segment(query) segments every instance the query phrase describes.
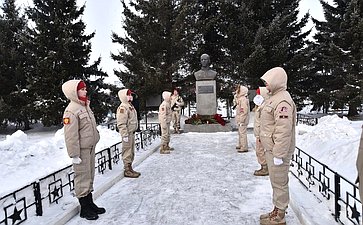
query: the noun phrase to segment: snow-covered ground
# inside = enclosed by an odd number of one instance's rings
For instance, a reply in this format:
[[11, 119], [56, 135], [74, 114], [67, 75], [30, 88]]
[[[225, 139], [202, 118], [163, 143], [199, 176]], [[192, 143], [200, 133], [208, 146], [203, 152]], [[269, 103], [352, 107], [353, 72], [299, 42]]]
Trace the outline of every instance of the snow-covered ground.
[[[172, 136], [172, 144], [177, 150], [170, 155], [165, 157], [154, 153], [136, 168], [142, 172], [142, 178], [134, 180], [123, 179], [108, 191], [103, 194], [97, 201], [108, 209], [107, 213], [94, 223], [123, 224], [237, 224], [257, 224], [258, 214], [271, 208], [271, 188], [267, 178], [257, 178], [250, 175], [258, 167], [253, 150], [246, 154], [237, 154], [234, 148], [236, 141], [236, 131], [226, 133], [188, 133]], [[2, 160], [0, 164], [0, 197], [35, 180], [70, 164], [64, 145], [62, 129], [53, 131], [41, 132], [25, 132], [18, 131], [11, 135], [0, 136], [0, 152]], [[335, 116], [327, 116], [320, 119], [318, 125], [314, 126], [298, 125], [296, 133], [298, 147], [350, 180], [354, 182], [357, 174], [355, 164], [363, 121], [353, 121]], [[120, 141], [119, 134], [99, 125], [101, 140], [97, 146], [97, 150], [103, 149]], [[300, 192], [299, 196], [292, 194], [292, 203], [299, 204], [313, 194], [306, 191], [301, 191], [301, 186], [292, 176], [291, 181], [292, 193]], [[296, 216], [292, 211], [287, 221], [294, 221], [288, 224], [295, 224]], [[252, 150], [254, 146], [254, 137], [249, 134], [249, 144]], [[69, 224], [76, 224], [86, 222], [75, 218]], [[331, 212], [327, 211], [321, 218], [332, 218]], [[37, 217], [37, 225], [41, 221], [41, 217]], [[35, 224], [28, 220], [27, 224]]]
[[[2, 161], [0, 164], [0, 184], [7, 184], [0, 187], [0, 196], [4, 195], [28, 184], [42, 177], [65, 167], [71, 164], [71, 160], [68, 155], [65, 146], [63, 129], [57, 130], [35, 132], [31, 131], [27, 134], [20, 130], [17, 131], [10, 135], [6, 135], [3, 141], [0, 141], [0, 153]], [[101, 138], [96, 147], [96, 151], [102, 150], [121, 141], [120, 140], [120, 136], [117, 132], [107, 129], [107, 127], [98, 126], [98, 130], [100, 131]]]
[[[219, 133], [184, 133], [180, 135], [173, 135], [171, 145], [176, 149], [169, 155], [153, 154], [135, 169], [143, 174], [139, 179], [123, 179], [106, 192], [97, 200], [98, 204], [106, 207], [108, 211], [95, 222], [90, 222], [75, 216], [67, 225], [103, 224], [147, 225], [156, 224], [183, 225], [218, 224], [234, 224], [259, 225], [259, 214], [270, 211], [272, 207], [271, 198], [271, 190], [268, 177], [253, 177], [253, 171], [259, 168], [254, 151], [243, 154], [237, 153], [235, 148], [237, 136], [224, 132]], [[288, 224], [300, 225], [299, 221], [290, 207], [287, 216]]]

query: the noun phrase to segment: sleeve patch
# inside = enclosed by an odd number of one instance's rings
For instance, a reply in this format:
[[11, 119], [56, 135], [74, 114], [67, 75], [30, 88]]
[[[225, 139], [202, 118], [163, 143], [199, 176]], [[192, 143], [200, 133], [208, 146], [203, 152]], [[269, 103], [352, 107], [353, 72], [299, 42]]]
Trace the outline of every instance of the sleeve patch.
[[280, 112], [284, 113], [288, 112], [288, 108], [284, 106], [282, 108], [281, 106]]
[[120, 108], [119, 111], [120, 113], [124, 113], [124, 109], [122, 108]]
[[70, 118], [68, 117], [64, 118], [63, 119], [63, 124], [65, 125], [70, 124]]
[[165, 111], [165, 108], [161, 108], [161, 111]]

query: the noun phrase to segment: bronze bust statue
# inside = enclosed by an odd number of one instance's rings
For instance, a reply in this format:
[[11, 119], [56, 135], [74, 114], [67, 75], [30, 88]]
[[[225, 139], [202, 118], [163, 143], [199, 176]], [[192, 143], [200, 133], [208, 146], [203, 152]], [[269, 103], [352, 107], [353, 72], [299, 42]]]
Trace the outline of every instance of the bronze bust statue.
[[214, 80], [217, 74], [217, 72], [211, 69], [210, 66], [210, 58], [208, 54], [202, 54], [200, 58], [202, 67], [200, 70], [194, 73], [195, 78], [197, 81], [200, 80]]

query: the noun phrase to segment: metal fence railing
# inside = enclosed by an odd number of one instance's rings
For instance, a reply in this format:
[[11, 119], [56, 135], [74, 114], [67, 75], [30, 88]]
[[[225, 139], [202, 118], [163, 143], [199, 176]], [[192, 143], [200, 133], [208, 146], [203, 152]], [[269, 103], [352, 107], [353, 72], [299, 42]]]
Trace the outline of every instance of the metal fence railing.
[[[2, 207], [2, 211], [0, 214], [0, 225], [20, 224], [27, 220], [31, 216], [42, 216], [45, 210], [49, 209], [50, 206], [56, 204], [66, 196], [70, 196], [74, 188], [74, 174], [72, 164], [59, 170], [29, 184], [13, 192], [0, 197], [0, 206]], [[112, 170], [115, 164], [119, 164], [121, 157], [121, 142], [118, 143], [96, 153], [95, 160], [96, 164], [95, 167], [99, 174], [103, 174], [108, 170]], [[154, 139], [161, 134], [160, 133], [159, 124], [153, 123], [155, 124], [149, 124], [146, 129], [136, 133], [135, 147], [137, 151], [151, 144]]]
[[318, 124], [318, 117], [311, 115], [299, 113], [297, 113], [297, 124], [304, 124], [308, 125], [313, 126]]
[[356, 185], [327, 166], [305, 152], [299, 148], [297, 148], [292, 158], [290, 172], [299, 180], [301, 184], [305, 186], [307, 190], [315, 194], [321, 201], [325, 201], [330, 209], [332, 210], [335, 220], [341, 224], [353, 224], [357, 225], [360, 224], [362, 212], [362, 205], [359, 198], [359, 191]]

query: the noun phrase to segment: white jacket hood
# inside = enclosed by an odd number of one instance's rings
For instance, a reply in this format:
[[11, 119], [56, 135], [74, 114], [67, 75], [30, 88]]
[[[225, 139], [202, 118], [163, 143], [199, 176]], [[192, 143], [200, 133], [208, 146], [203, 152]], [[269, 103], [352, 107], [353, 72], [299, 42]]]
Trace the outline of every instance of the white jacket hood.
[[281, 91], [285, 91], [287, 88], [287, 75], [284, 69], [280, 67], [276, 67], [267, 71], [261, 78], [264, 81], [269, 85], [269, 88], [271, 92], [271, 94], [274, 94]]
[[80, 104], [82, 104], [82, 102], [78, 97], [77, 88], [78, 84], [83, 80], [68, 80], [70, 81], [66, 81], [62, 86], [62, 90], [64, 94], [67, 98], [68, 99], [72, 101], [76, 102]]
[[248, 88], [242, 85], [240, 85], [239, 88], [237, 95], [238, 97], [243, 96], [247, 96], [248, 92]]
[[127, 94], [127, 93], [129, 89], [123, 89], [118, 92], [118, 96], [121, 102], [124, 103], [128, 103]]

